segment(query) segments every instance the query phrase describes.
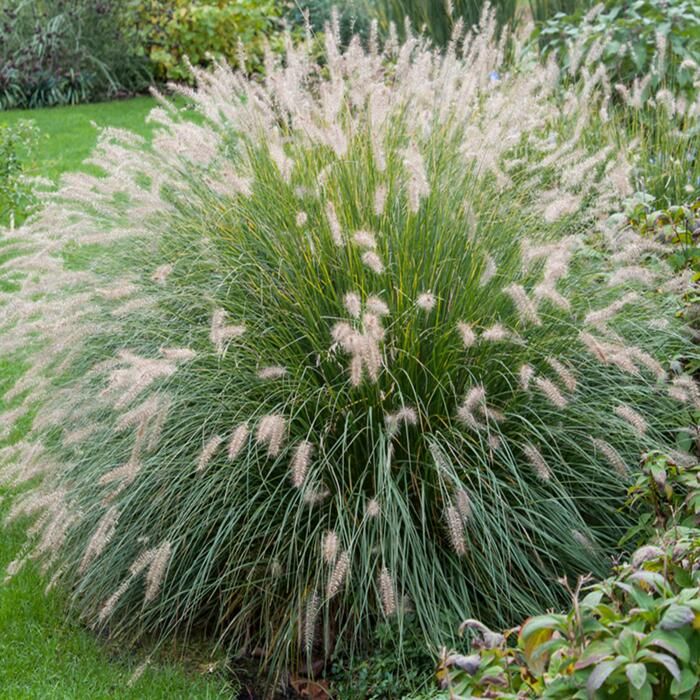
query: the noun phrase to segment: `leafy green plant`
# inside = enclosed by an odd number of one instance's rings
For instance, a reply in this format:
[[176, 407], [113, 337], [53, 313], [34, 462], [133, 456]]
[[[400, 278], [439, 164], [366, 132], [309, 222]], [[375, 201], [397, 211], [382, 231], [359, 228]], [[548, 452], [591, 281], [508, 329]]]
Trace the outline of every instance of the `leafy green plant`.
[[4, 225], [14, 228], [16, 222], [21, 221], [32, 207], [35, 201], [32, 187], [26, 176], [25, 167], [26, 161], [31, 158], [31, 154], [38, 140], [39, 135], [36, 127], [32, 121], [22, 120], [13, 125], [6, 125], [0, 124], [0, 225]]
[[191, 74], [187, 61], [195, 65], [204, 65], [213, 60], [226, 60], [232, 65], [238, 65], [241, 56], [246, 55], [246, 70], [261, 71], [264, 45], [269, 41], [280, 44], [275, 34], [280, 32], [281, 5], [273, 0], [243, 0], [234, 3], [223, 0], [130, 0], [129, 5], [129, 22], [140, 39], [141, 49], [153, 65], [156, 77], [162, 80], [190, 80]]
[[[433, 665], [433, 660], [424, 643], [424, 639], [420, 632], [410, 626], [402, 632], [395, 623], [385, 622], [377, 626], [370, 643], [371, 655], [359, 659], [337, 654], [332, 660], [332, 665], [326, 676], [330, 682], [334, 696], [346, 700], [402, 700], [415, 697], [421, 686], [426, 686], [427, 672]], [[402, 656], [398, 658], [396, 652], [396, 638], [401, 636]]]
[[481, 32], [440, 55], [420, 39], [366, 50], [329, 32], [322, 67], [309, 58], [315, 44], [301, 44], [270, 65], [264, 83], [217, 65], [212, 73], [195, 69], [198, 89], [181, 88], [199, 111], [195, 122], [164, 98], [149, 119], [160, 124], [150, 150], [136, 134], [109, 129], [91, 160], [104, 176], [70, 175], [39, 217], [21, 232], [32, 253], [12, 261], [23, 286], [3, 323], [2, 352], [36, 351], [36, 364], [9, 389], [1, 425], [11, 434], [17, 421], [33, 422], [26, 441], [7, 450], [3, 480], [32, 487], [13, 504], [10, 519], [39, 517], [26, 555], [11, 565], [13, 571], [35, 558], [67, 592], [82, 620], [123, 640], [203, 626], [232, 649], [259, 650], [270, 669], [310, 666], [336, 653], [366, 649], [378, 624], [391, 620], [398, 657], [408, 620], [432, 645], [450, 635], [465, 611], [499, 625], [563, 598], [556, 575], [607, 571], [609, 558], [632, 517], [619, 509], [640, 450], [670, 444], [686, 419], [678, 409], [693, 403], [666, 365], [669, 357], [698, 355], [676, 314], [680, 305], [641, 237], [631, 238], [623, 262], [579, 235], [626, 188], [624, 156], [610, 142], [588, 150], [582, 128], [600, 108], [601, 93], [588, 83], [560, 108], [550, 67], [506, 72], [493, 18], [486, 18]]
[[640, 512], [639, 520], [626, 534], [621, 544], [628, 546], [630, 542], [634, 542], [639, 546], [646, 544], [660, 532], [672, 531], [674, 525], [689, 528], [697, 526], [700, 513], [700, 468], [680, 465], [670, 457], [658, 452], [653, 452], [645, 456], [643, 469], [629, 489], [627, 506]]
[[[646, 543], [633, 553], [629, 562], [617, 567], [614, 576], [588, 587], [585, 577], [571, 593], [573, 604], [569, 612], [561, 614], [550, 613], [528, 619], [522, 626], [501, 635], [469, 620], [465, 625], [480, 630], [471, 655], [445, 654], [439, 674], [449, 698], [497, 697], [504, 698], [669, 698], [694, 699], [700, 686], [700, 467], [683, 467], [660, 453], [651, 453], [646, 460], [644, 470], [630, 489], [629, 508], [642, 508], [645, 517], [624, 539], [629, 542], [641, 537]], [[517, 645], [508, 643], [517, 633]]]
[[650, 198], [639, 197], [631, 202], [626, 214], [632, 226], [644, 236], [653, 238], [659, 242], [672, 245], [675, 249], [667, 259], [674, 269], [679, 271], [689, 267], [694, 273], [696, 282], [700, 277], [700, 248], [697, 243], [700, 236], [700, 200], [684, 205], [675, 205], [662, 209], [653, 209], [654, 200]]
[[609, 0], [584, 13], [582, 8], [572, 15], [558, 14], [544, 22], [539, 29], [539, 40], [544, 53], [557, 52], [563, 67], [573, 75], [577, 74], [582, 64], [582, 58], [591, 52], [600, 57], [612, 84], [631, 85], [636, 78], [653, 91], [665, 87], [676, 93], [682, 92], [691, 98], [696, 93], [693, 86], [694, 70], [700, 62], [700, 16], [692, 0], [638, 0], [626, 3]]
[[0, 109], [51, 106], [97, 100], [143, 89], [149, 85], [151, 77], [147, 63], [136, 55], [131, 37], [123, 26], [124, 3], [96, 0], [0, 0], [0, 32], [4, 39], [0, 46]]
[[562, 95], [565, 100], [567, 86], [585, 76], [596, 75], [608, 96], [600, 117], [610, 124], [622, 149], [634, 143], [635, 156], [632, 177], [634, 189], [653, 195], [656, 209], [700, 196], [700, 115], [694, 105], [700, 80], [700, 18], [692, 3], [681, 0], [664, 1], [639, 0], [631, 3], [610, 2], [598, 5], [584, 14], [583, 8], [572, 15], [559, 14], [540, 25], [535, 35], [544, 57], [556, 55], [563, 70], [560, 75]]

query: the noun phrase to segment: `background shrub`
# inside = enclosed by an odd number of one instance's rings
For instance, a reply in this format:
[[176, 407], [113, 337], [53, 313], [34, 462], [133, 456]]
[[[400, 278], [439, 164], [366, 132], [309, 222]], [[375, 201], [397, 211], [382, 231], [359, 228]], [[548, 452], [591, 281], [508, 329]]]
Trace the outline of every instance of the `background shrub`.
[[16, 222], [21, 221], [35, 203], [35, 199], [31, 182], [25, 171], [25, 164], [30, 158], [39, 136], [37, 128], [32, 121], [22, 120], [14, 125], [0, 125], [0, 225], [14, 228]]
[[264, 44], [268, 42], [279, 45], [280, 18], [282, 14], [282, 5], [272, 0], [241, 0], [234, 2], [223, 0], [132, 0], [129, 4], [129, 23], [140, 42], [140, 49], [148, 58], [153, 66], [156, 78], [163, 80], [189, 80], [191, 76], [185, 57], [194, 65], [203, 65], [210, 62], [209, 54], [214, 59], [225, 60], [232, 66], [238, 66], [242, 48], [247, 57], [246, 69], [256, 71], [261, 69]]
[[630, 200], [625, 213], [632, 226], [642, 234], [674, 245], [675, 250], [668, 260], [675, 270], [690, 268], [696, 276], [700, 274], [700, 249], [697, 245], [700, 234], [700, 199], [685, 205], [674, 205], [660, 210], [654, 209], [651, 202], [646, 198], [638, 196]]
[[0, 109], [62, 105], [113, 97], [124, 93], [142, 90], [149, 85], [151, 77], [147, 61], [136, 55], [132, 39], [123, 26], [123, 2], [93, 0], [1, 0], [0, 5], [0, 30], [3, 40], [0, 46]]
[[[134, 134], [107, 130], [93, 159], [106, 176], [73, 175], [24, 234], [43, 253], [17, 257], [12, 272], [25, 278], [2, 335], [2, 352], [37, 349], [34, 365], [6, 394], [5, 429], [37, 412], [29, 441], [8, 449], [4, 480], [17, 486], [43, 475], [43, 483], [15, 502], [9, 518], [40, 517], [30, 532], [34, 545], [10, 570], [36, 558], [68, 591], [86, 622], [128, 639], [202, 625], [236, 649], [262, 648], [268, 663], [277, 669], [366, 643], [374, 626], [390, 618], [399, 648], [407, 619], [436, 645], [466, 613], [504, 622], [560, 600], [557, 575], [604, 571], [630, 516], [618, 510], [640, 449], [670, 443], [689, 427], [696, 396], [687, 377], [668, 374], [667, 359], [696, 355], [677, 318], [678, 303], [665, 282], [670, 272], [657, 255], [666, 248], [610, 226], [599, 233], [605, 247], [593, 248], [583, 234], [628, 189], [629, 164], [610, 142], [598, 116], [603, 98], [592, 77], [561, 106], [552, 69], [529, 65], [505, 73], [490, 17], [480, 32], [441, 57], [414, 38], [382, 55], [328, 36], [323, 68], [311, 61], [305, 44], [271, 67], [264, 85], [218, 66], [214, 72], [195, 71], [200, 86], [189, 94], [200, 115], [194, 124], [166, 100], [150, 117], [161, 125], [151, 150]], [[594, 123], [600, 127], [588, 150], [585, 132]]]
[[652, 197], [655, 207], [662, 207], [693, 200], [700, 195], [700, 112], [697, 99], [700, 82], [700, 16], [692, 4], [681, 0], [662, 2], [642, 0], [629, 4], [608, 3], [599, 5], [585, 14], [582, 9], [570, 16], [558, 15], [539, 26], [539, 40], [545, 56], [556, 54], [564, 69], [562, 73], [562, 93], [566, 93], [567, 85], [580, 79], [591, 70], [598, 70], [609, 96], [606, 111], [615, 124], [614, 131], [621, 147], [630, 142], [636, 145], [632, 178], [635, 189]]
[[694, 3], [688, 0], [639, 0], [630, 4], [609, 0], [590, 10], [579, 8], [573, 15], [558, 14], [546, 20], [539, 29], [539, 38], [544, 55], [556, 51], [559, 57], [560, 65], [571, 73], [576, 74], [582, 65], [582, 58], [592, 51], [601, 58], [611, 84], [631, 85], [634, 80], [643, 81], [647, 95], [663, 87], [692, 99], [695, 93], [694, 82], [697, 66], [700, 62], [700, 16]]

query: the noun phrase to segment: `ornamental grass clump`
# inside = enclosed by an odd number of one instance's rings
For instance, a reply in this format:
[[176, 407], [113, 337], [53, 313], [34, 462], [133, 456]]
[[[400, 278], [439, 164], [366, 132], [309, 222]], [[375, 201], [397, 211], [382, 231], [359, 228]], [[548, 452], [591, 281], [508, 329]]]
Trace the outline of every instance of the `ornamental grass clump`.
[[603, 570], [629, 518], [618, 510], [641, 450], [673, 441], [699, 397], [670, 373], [666, 360], [694, 352], [676, 317], [662, 246], [607, 227], [593, 235], [596, 221], [627, 187], [625, 154], [606, 145], [603, 157], [592, 157], [582, 137], [606, 99], [595, 74], [563, 102], [551, 99], [557, 82], [555, 66], [504, 73], [492, 17], [486, 16], [478, 33], [464, 37], [460, 30], [443, 56], [415, 38], [365, 50], [354, 40], [343, 53], [329, 30], [323, 68], [309, 59], [310, 43], [289, 49], [283, 62], [269, 56], [264, 83], [220, 65], [211, 73], [196, 70], [197, 89], [183, 89], [200, 115], [194, 122], [164, 98], [149, 118], [159, 125], [152, 148], [132, 133], [105, 129], [92, 161], [104, 175], [71, 174], [14, 246], [13, 278], [22, 289], [3, 298], [3, 352], [31, 352], [32, 366], [6, 393], [5, 430], [26, 414], [33, 426], [26, 440], [5, 450], [4, 482], [29, 488], [14, 503], [9, 518], [33, 518], [30, 547], [12, 569], [36, 559], [88, 623], [128, 639], [204, 627], [235, 650], [259, 651], [276, 668], [368, 639], [372, 625], [389, 617], [401, 628], [409, 615], [432, 643], [442, 640], [467, 615], [502, 623], [558, 601], [560, 575]]

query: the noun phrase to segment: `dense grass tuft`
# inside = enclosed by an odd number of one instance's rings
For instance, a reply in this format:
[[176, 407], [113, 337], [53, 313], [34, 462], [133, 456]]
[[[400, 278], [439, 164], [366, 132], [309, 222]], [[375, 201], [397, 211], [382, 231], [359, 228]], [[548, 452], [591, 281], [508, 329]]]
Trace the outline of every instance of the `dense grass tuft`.
[[39, 516], [26, 559], [38, 559], [89, 623], [132, 639], [147, 631], [208, 627], [235, 649], [260, 649], [275, 668], [295, 663], [335, 646], [363, 642], [377, 621], [392, 617], [399, 630], [410, 616], [429, 641], [439, 643], [468, 614], [501, 624], [558, 600], [557, 575], [604, 570], [629, 517], [618, 512], [641, 449], [671, 442], [697, 399], [684, 377], [671, 375], [662, 361], [694, 352], [679, 323], [659, 245], [596, 223], [628, 187], [625, 155], [606, 142], [591, 154], [583, 141], [585, 127], [601, 117], [596, 73], [561, 106], [552, 97], [557, 78], [552, 66], [503, 73], [493, 17], [481, 29], [439, 57], [415, 39], [366, 52], [354, 41], [343, 54], [329, 32], [324, 68], [317, 68], [302, 45], [277, 66], [270, 57], [264, 86], [220, 66], [211, 74], [198, 71], [199, 89], [188, 94], [203, 117], [195, 124], [166, 101], [149, 117], [160, 125], [151, 150], [135, 134], [107, 130], [93, 159], [106, 176], [70, 176], [18, 246], [35, 245], [16, 265], [22, 284], [4, 351], [36, 347], [35, 365], [6, 393], [8, 429], [38, 408], [31, 439], [9, 450], [8, 483], [42, 482], [13, 504], [10, 519]]

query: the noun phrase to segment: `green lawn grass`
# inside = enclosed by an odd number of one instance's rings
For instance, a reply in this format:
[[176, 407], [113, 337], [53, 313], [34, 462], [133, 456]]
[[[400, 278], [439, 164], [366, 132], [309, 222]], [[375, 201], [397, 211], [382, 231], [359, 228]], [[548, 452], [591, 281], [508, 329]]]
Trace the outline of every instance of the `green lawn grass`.
[[33, 120], [42, 133], [33, 162], [29, 166], [30, 173], [56, 179], [62, 173], [78, 169], [84, 159], [88, 157], [97, 140], [97, 127], [110, 126], [129, 129], [147, 137], [151, 133], [152, 125], [146, 124], [145, 117], [156, 104], [155, 99], [148, 97], [139, 97], [131, 99], [104, 103], [30, 110], [15, 110], [4, 112], [0, 111], [0, 124], [13, 124], [21, 120]]
[[[179, 699], [230, 698], [235, 696], [234, 687], [219, 674], [204, 674], [198, 671], [207, 664], [195, 661], [196, 654], [189, 652], [189, 671], [169, 654], [161, 653], [130, 688], [129, 681], [144, 661], [149, 650], [143, 650], [138, 654], [118, 654], [110, 643], [100, 640], [74, 620], [66, 619], [66, 609], [60, 591], [44, 595], [46, 582], [31, 565], [7, 583], [2, 583], [5, 568], [21, 551], [24, 539], [21, 526], [0, 529], [0, 700], [71, 700], [112, 698], [127, 699]], [[43, 133], [29, 171], [57, 180], [61, 173], [77, 169], [95, 145], [97, 133], [94, 125], [125, 127], [147, 136], [151, 130], [145, 123], [145, 116], [155, 103], [152, 98], [137, 98], [118, 102], [26, 111], [0, 112], [0, 123], [12, 123], [22, 119], [32, 119]], [[21, 361], [0, 358], [0, 396], [16, 381], [22, 370]], [[0, 488], [0, 522], [5, 516], [10, 504], [9, 495]], [[27, 426], [20, 424], [0, 446], [20, 440]], [[3, 235], [0, 230], [0, 257]], [[0, 397], [0, 412], [5, 407]]]

